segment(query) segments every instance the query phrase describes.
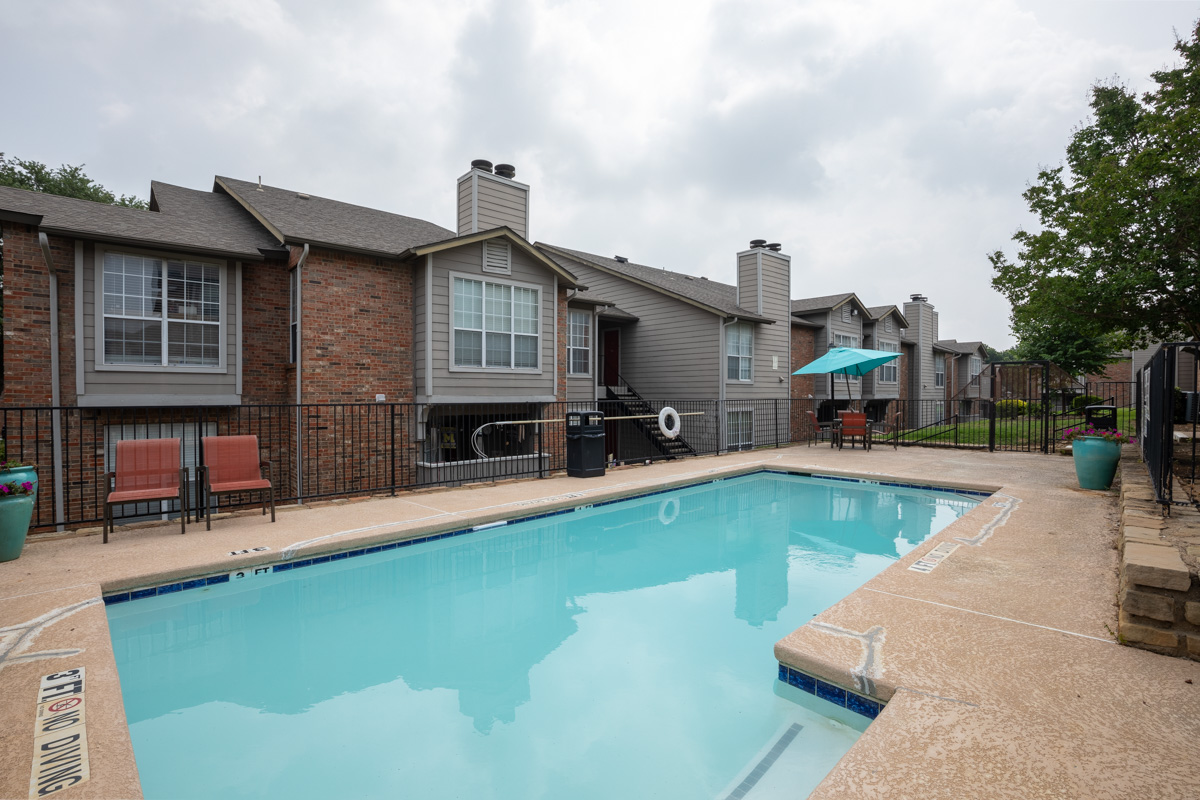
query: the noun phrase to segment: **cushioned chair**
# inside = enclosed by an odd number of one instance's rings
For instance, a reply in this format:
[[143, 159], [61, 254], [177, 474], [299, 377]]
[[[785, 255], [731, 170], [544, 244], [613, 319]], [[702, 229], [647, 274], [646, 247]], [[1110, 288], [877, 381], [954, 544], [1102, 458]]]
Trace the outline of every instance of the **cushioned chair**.
[[836, 440], [836, 432], [839, 422], [833, 421], [823, 423], [818, 421], [816, 414], [810, 410], [805, 411], [810, 421], [811, 429], [808, 441], [810, 447], [812, 442], [824, 437], [828, 438], [832, 447]]
[[870, 450], [871, 440], [870, 433], [872, 428], [866, 418], [866, 414], [861, 412], [843, 412], [841, 416], [841, 423], [837, 434], [838, 448], [841, 449], [848, 438], [851, 442], [853, 447], [855, 439], [861, 440], [866, 450]]
[[107, 543], [110, 532], [114, 526], [112, 507], [120, 504], [176, 499], [180, 502], [181, 533], [185, 533], [185, 528], [189, 511], [186, 501], [187, 473], [181, 466], [179, 438], [165, 439], [123, 440], [117, 442], [115, 470], [105, 474], [106, 493], [103, 520], [103, 543]]
[[201, 482], [203, 493], [201, 507], [206, 520], [206, 528], [211, 530], [210, 497], [228, 494], [259, 492], [262, 503], [262, 514], [266, 515], [267, 501], [269, 496], [272, 523], [275, 521], [275, 500], [272, 482], [262, 476], [262, 470], [270, 467], [271, 462], [260, 460], [257, 436], [251, 435], [204, 437], [202, 441], [204, 457]]

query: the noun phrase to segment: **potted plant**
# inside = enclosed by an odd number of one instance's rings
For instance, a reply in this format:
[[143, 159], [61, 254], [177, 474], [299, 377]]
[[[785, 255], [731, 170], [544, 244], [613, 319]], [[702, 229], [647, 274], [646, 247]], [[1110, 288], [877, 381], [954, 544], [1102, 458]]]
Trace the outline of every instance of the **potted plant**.
[[22, 464], [14, 460], [7, 460], [5, 443], [0, 439], [0, 562], [11, 561], [19, 557], [24, 545], [36, 500], [38, 478], [35, 466]]
[[1120, 431], [1110, 430], [1097, 430], [1093, 425], [1082, 425], [1065, 430], [1063, 439], [1071, 444], [1075, 468], [1080, 487], [1084, 489], [1105, 490], [1109, 488], [1114, 478], [1119, 461], [1122, 444], [1136, 442], [1133, 437]]

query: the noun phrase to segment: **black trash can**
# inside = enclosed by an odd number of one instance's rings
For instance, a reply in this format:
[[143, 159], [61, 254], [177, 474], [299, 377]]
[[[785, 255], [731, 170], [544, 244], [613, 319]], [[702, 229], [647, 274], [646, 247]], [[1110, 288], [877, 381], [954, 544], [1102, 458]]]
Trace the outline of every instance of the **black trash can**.
[[1098, 430], [1115, 431], [1117, 428], [1117, 422], [1116, 407], [1112, 405], [1091, 405], [1085, 407], [1085, 422]]
[[598, 411], [579, 411], [566, 413], [567, 475], [573, 477], [596, 477], [605, 475], [605, 447], [604, 414]]

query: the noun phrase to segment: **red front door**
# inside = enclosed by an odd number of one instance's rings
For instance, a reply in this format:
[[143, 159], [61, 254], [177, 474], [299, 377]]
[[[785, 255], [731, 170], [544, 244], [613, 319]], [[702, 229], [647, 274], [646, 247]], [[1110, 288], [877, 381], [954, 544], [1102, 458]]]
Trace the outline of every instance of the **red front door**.
[[620, 337], [618, 329], [610, 329], [603, 332], [603, 384], [609, 386], [615, 386], [619, 384], [619, 349]]

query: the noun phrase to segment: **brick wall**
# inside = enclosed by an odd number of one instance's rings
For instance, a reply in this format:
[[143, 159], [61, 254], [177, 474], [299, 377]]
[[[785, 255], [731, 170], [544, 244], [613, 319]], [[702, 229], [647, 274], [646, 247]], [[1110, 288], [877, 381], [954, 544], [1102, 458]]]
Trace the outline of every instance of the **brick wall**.
[[[5, 222], [0, 224], [0, 233], [4, 240], [3, 254], [4, 288], [3, 294], [4, 382], [0, 403], [10, 406], [50, 405], [52, 397], [50, 326], [51, 317], [49, 272], [34, 226]], [[61, 403], [72, 406], [76, 399], [75, 368], [74, 281], [75, 253], [74, 240], [50, 235], [49, 242], [58, 282], [59, 302], [57, 311], [60, 342]]]
[[[815, 403], [809, 399], [814, 391], [814, 375], [792, 376], [790, 378], [791, 416], [791, 435], [793, 441], [799, 441], [809, 436], [810, 421], [805, 411], [815, 410]], [[818, 329], [791, 325], [791, 369], [792, 373], [815, 359], [815, 346]]]
[[901, 355], [898, 361], [898, 373], [899, 377], [898, 396], [899, 400], [904, 401], [909, 399], [911, 378], [909, 366], [911, 362], [915, 347], [914, 343], [901, 341]]
[[1108, 365], [1100, 372], [1085, 376], [1085, 381], [1090, 382], [1130, 382], [1133, 380], [1131, 359], [1126, 358]]
[[243, 360], [242, 404], [268, 404], [294, 401], [294, 389], [290, 389], [293, 371], [288, 363], [289, 291], [289, 270], [286, 261], [269, 260], [262, 262], [242, 262], [242, 314]]
[[311, 250], [303, 271], [301, 336], [303, 402], [310, 403], [375, 402], [375, 394], [385, 394], [389, 402], [412, 402], [414, 389], [412, 352], [413, 332], [413, 283], [412, 266], [392, 260], [315, 248]]

